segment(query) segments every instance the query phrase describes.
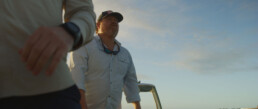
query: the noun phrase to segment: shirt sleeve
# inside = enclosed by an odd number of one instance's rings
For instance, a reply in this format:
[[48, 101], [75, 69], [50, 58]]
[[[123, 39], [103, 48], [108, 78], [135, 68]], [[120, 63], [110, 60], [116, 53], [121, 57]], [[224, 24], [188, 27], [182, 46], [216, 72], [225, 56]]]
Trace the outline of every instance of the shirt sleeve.
[[131, 57], [129, 53], [130, 61], [130, 63], [129, 68], [124, 81], [124, 90], [126, 97], [127, 102], [130, 103], [137, 101], [140, 101], [139, 91], [137, 77], [136, 78], [136, 73], [134, 65]]
[[69, 21], [75, 23], [80, 29], [82, 36], [83, 40], [82, 45], [83, 45], [89, 42], [93, 39], [93, 37], [95, 30], [96, 26], [95, 22], [96, 16], [95, 14], [93, 5], [92, 0], [66, 0], [64, 4], [65, 14], [64, 18], [66, 23], [67, 22]]
[[88, 62], [87, 64], [88, 59], [86, 47], [83, 47], [79, 48], [79, 49], [72, 52], [71, 53], [70, 57], [69, 68], [72, 75], [72, 77], [79, 89], [81, 89], [85, 91], [86, 91], [85, 84], [85, 73], [86, 73], [88, 69], [88, 64], [87, 66]]

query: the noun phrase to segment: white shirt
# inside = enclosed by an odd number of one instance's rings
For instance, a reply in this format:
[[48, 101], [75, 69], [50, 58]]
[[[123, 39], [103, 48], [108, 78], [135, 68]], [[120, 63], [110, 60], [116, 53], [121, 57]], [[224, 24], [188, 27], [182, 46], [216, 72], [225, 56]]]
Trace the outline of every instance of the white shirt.
[[46, 76], [45, 72], [47, 67], [45, 67], [52, 63], [48, 60], [47, 64], [37, 76], [33, 75], [31, 71], [27, 69], [26, 63], [21, 60], [21, 55], [18, 54], [19, 49], [23, 48], [26, 41], [40, 26], [53, 27], [60, 25], [62, 22], [63, 15], [62, 14], [62, 9], [65, 9], [64, 18], [65, 16], [66, 21], [70, 21], [74, 23], [79, 27], [81, 31], [84, 44], [92, 40], [95, 32], [95, 14], [93, 8], [92, 0], [0, 0], [0, 58], [0, 99], [15, 96], [30, 96], [49, 93], [63, 90], [75, 84], [72, 78], [68, 67], [66, 63], [66, 56], [61, 59], [55, 70], [51, 76]]
[[[76, 83], [79, 88], [85, 90], [86, 94], [86, 98], [87, 104], [89, 109], [116, 109], [120, 108], [121, 104], [122, 90], [124, 90], [126, 96], [127, 102], [131, 103], [135, 101], [140, 101], [139, 91], [138, 86], [135, 68], [130, 54], [124, 47], [122, 47], [118, 41], [116, 41], [120, 47], [120, 51], [117, 55], [109, 54], [105, 53], [99, 36], [96, 36], [90, 43], [71, 53], [70, 60], [70, 70], [74, 79]], [[114, 46], [114, 50], [118, 50], [118, 46]]]

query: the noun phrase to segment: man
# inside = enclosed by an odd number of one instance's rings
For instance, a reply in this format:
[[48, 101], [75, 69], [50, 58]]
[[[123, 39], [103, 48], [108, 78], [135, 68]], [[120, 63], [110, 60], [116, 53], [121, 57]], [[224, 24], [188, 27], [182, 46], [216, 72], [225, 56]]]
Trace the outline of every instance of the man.
[[[66, 64], [66, 55], [68, 51], [73, 50], [90, 41], [93, 37], [95, 29], [95, 14], [93, 10], [93, 5], [91, 0], [25, 0], [27, 1], [19, 0], [0, 0], [0, 52], [1, 61], [0, 66], [0, 109], [80, 109], [80, 103], [79, 105], [80, 96], [79, 91], [72, 79], [67, 65]], [[62, 24], [62, 9], [65, 9], [65, 19], [66, 23]]]
[[124, 90], [126, 97], [128, 103], [133, 103], [136, 109], [140, 109], [140, 99], [137, 81], [136, 74], [133, 62], [130, 53], [115, 39], [119, 29], [118, 23], [122, 21], [123, 17], [120, 13], [111, 11], [104, 11], [99, 17], [97, 21], [97, 25], [96, 30], [97, 36], [86, 46], [84, 46], [77, 50], [71, 53], [69, 66], [73, 77], [76, 83], [80, 90], [82, 99], [81, 98], [81, 102], [82, 108], [95, 109], [117, 109], [121, 108], [121, 102], [122, 90]]

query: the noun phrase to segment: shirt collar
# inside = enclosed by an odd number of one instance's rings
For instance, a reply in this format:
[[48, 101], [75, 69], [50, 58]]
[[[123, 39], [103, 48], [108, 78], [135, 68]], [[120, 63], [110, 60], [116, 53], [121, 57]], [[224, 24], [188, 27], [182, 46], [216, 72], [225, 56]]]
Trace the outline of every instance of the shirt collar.
[[[98, 48], [101, 50], [103, 50], [101, 38], [100, 40], [100, 36], [96, 35], [95, 37], [98, 45]], [[117, 44], [120, 48], [121, 50], [121, 43], [115, 39], [115, 43], [118, 43], [116, 44], [115, 44], [114, 49], [117, 50], [118, 49]], [[105, 45], [104, 44], [104, 46], [105, 46]]]

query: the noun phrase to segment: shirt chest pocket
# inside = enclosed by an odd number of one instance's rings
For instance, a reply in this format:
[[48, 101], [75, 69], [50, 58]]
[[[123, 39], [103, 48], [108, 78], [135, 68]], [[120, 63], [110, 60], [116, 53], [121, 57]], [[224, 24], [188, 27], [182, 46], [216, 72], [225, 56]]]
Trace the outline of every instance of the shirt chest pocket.
[[122, 75], [125, 75], [128, 70], [129, 66], [129, 62], [130, 64], [129, 59], [123, 58], [119, 58], [118, 61], [117, 65], [118, 63], [117, 68], [118, 66], [117, 70], [118, 68], [118, 73]]

